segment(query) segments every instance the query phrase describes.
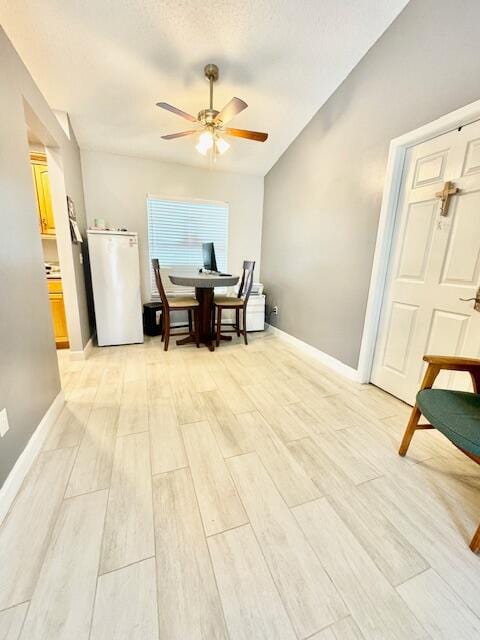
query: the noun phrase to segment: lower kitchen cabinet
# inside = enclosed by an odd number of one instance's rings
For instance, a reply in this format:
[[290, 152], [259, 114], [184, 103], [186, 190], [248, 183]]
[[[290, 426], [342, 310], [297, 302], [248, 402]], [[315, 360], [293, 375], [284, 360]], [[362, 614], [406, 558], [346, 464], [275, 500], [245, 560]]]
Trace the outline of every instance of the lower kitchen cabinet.
[[48, 282], [49, 297], [51, 308], [51, 312], [55, 338], [57, 348], [69, 348], [68, 332], [66, 319], [61, 280], [57, 279], [49, 279]]

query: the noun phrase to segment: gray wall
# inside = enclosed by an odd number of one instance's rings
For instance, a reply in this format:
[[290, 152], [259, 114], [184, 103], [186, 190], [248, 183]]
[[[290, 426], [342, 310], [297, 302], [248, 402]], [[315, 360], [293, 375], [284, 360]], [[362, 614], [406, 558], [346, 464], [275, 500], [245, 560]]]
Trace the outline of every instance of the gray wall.
[[259, 274], [260, 262], [263, 194], [263, 177], [216, 171], [137, 157], [83, 150], [81, 154], [89, 225], [93, 225], [95, 218], [104, 218], [110, 226], [123, 227], [138, 232], [141, 268], [142, 296], [144, 301], [150, 301], [150, 275], [149, 264], [146, 202], [148, 194], [174, 198], [217, 200], [229, 202], [229, 226], [228, 269], [239, 274], [244, 259], [256, 260], [256, 274]]
[[278, 304], [280, 312], [278, 317], [272, 316], [272, 324], [355, 368], [358, 362], [389, 144], [391, 139], [480, 98], [480, 3], [476, 0], [412, 0], [282, 156], [265, 178], [261, 279], [268, 289], [270, 305]]
[[0, 409], [7, 408], [10, 430], [0, 441], [0, 483], [1, 485], [60, 389], [58, 369], [52, 326], [30, 165], [24, 100], [28, 103], [38, 119], [37, 125], [51, 136], [50, 142], [57, 144], [64, 164], [65, 186], [78, 205], [80, 220], [84, 219], [82, 183], [79, 152], [75, 142], [68, 139], [0, 27], [0, 290]]

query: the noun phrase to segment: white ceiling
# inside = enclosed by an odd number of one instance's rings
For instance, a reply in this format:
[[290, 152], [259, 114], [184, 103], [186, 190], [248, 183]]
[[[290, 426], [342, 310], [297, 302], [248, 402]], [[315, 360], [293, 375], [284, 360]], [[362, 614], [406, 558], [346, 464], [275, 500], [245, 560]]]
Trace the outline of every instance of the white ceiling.
[[232, 147], [217, 163], [218, 169], [264, 175], [406, 4], [406, 0], [222, 0], [209, 3], [197, 0], [3, 0], [0, 4], [0, 21], [52, 108], [68, 112], [80, 146], [85, 148], [160, 159], [207, 167], [208, 162], [195, 151], [193, 137], [163, 142], [160, 135], [189, 129], [188, 122], [155, 106], [156, 101], [169, 102], [194, 115], [208, 104], [208, 82], [203, 76], [203, 65], [215, 61], [220, 67], [220, 80], [215, 86], [214, 106], [219, 109], [234, 95], [249, 103], [249, 108], [232, 121], [231, 126], [269, 132], [269, 140], [264, 144], [231, 138]]

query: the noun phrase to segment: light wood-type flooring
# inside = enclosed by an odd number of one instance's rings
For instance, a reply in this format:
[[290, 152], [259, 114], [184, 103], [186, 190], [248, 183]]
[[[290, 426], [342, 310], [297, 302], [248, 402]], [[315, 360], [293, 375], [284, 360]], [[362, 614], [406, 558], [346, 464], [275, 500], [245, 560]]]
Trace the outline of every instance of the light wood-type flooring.
[[202, 348], [174, 346], [165, 354], [158, 338], [141, 345], [95, 349], [88, 361], [70, 362], [66, 353], [59, 354], [63, 386], [67, 401], [0, 530], [0, 640], [427, 640], [480, 639], [480, 558], [469, 551], [468, 542], [480, 519], [480, 470], [436, 432], [418, 433], [405, 460], [396, 453], [410, 407], [374, 387], [349, 382], [269, 333], [252, 336], [248, 348], [235, 340], [211, 353]]

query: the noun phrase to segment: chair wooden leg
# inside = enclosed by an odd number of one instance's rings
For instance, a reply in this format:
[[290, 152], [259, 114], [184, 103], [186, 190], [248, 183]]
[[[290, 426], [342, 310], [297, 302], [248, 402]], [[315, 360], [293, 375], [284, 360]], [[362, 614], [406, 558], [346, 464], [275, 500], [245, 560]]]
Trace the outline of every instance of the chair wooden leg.
[[472, 378], [473, 391], [477, 393], [480, 393], [480, 372], [477, 368], [476, 370], [470, 372], [471, 380]]
[[170, 334], [170, 316], [168, 311], [165, 315], [164, 322], [164, 351], [168, 350]]
[[194, 311], [194, 327], [195, 339], [197, 348], [201, 347], [200, 346], [199, 335], [199, 328], [200, 312], [200, 308], [196, 307]]
[[412, 412], [403, 437], [399, 450], [399, 456], [405, 456], [409, 447], [412, 438], [414, 433], [417, 428], [418, 423], [420, 419], [421, 413], [417, 406], [415, 405], [412, 410]]
[[240, 326], [240, 310], [238, 307], [235, 311], [236, 321], [235, 319], [237, 336], [240, 337], [241, 333]]
[[189, 332], [191, 333], [193, 332], [192, 319], [192, 311], [190, 308], [188, 311], [188, 324]]
[[246, 309], [244, 306], [242, 310], [243, 327], [242, 332], [244, 337], [244, 341], [245, 345], [248, 345], [247, 335], [246, 324]]
[[474, 553], [478, 553], [480, 550], [480, 524], [470, 543], [470, 548]]
[[[415, 431], [418, 427], [418, 423], [422, 414], [415, 403], [399, 449], [399, 455], [404, 456], [406, 454], [412, 438]], [[427, 368], [420, 389], [427, 389], [432, 387], [440, 370], [439, 366], [430, 363]]]
[[222, 309], [219, 305], [217, 308], [217, 321], [216, 342], [216, 346], [218, 347], [220, 343], [221, 325]]

